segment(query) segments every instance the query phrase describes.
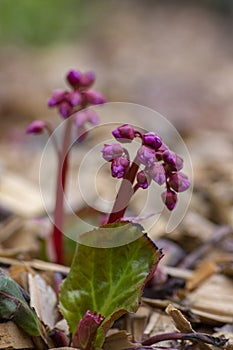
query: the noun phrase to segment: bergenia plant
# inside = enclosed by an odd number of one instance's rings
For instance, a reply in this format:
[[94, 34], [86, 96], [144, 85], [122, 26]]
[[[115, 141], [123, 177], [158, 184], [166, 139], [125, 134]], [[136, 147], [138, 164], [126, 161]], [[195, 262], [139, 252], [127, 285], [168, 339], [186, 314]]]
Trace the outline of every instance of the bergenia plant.
[[72, 70], [67, 73], [66, 79], [70, 87], [70, 90], [55, 90], [48, 102], [48, 106], [57, 108], [61, 117], [65, 119], [69, 118], [71, 120], [66, 123], [62, 144], [59, 144], [54, 135], [52, 126], [48, 122], [40, 120], [33, 121], [27, 128], [27, 133], [38, 134], [47, 131], [53, 142], [58, 158], [58, 163], [56, 189], [56, 196], [53, 221], [53, 226], [52, 239], [55, 257], [55, 261], [60, 264], [64, 263], [64, 249], [62, 229], [63, 229], [64, 213], [64, 196], [68, 171], [69, 163], [70, 144], [72, 124], [75, 123], [78, 134], [78, 140], [81, 141], [85, 138], [87, 130], [85, 126], [89, 123], [96, 126], [99, 122], [98, 114], [93, 110], [86, 108], [92, 105], [97, 105], [105, 103], [106, 101], [105, 97], [99, 92], [92, 89], [91, 88], [95, 80], [95, 74], [91, 71], [84, 73], [74, 70]]
[[[190, 184], [187, 176], [180, 171], [184, 165], [181, 157], [169, 149], [163, 142], [160, 136], [152, 132], [144, 133], [127, 124], [125, 124], [112, 131], [113, 135], [118, 142], [103, 147], [102, 154], [105, 160], [111, 163], [112, 177], [123, 179], [112, 210], [107, 220], [107, 224], [79, 236], [76, 250], [68, 277], [60, 284], [59, 305], [60, 311], [68, 323], [71, 336], [71, 345], [81, 350], [90, 350], [101, 349], [108, 331], [116, 320], [127, 312], [135, 312], [138, 308], [145, 285], [155, 272], [157, 264], [162, 257], [162, 253], [145, 233], [143, 227], [128, 221], [124, 216], [130, 200], [134, 193], [140, 189], [147, 189], [152, 181], [166, 188], [161, 197], [169, 211], [173, 210], [177, 202], [177, 193], [186, 190]], [[55, 91], [48, 103], [50, 107], [57, 107], [62, 117], [68, 119], [61, 146], [52, 138], [58, 155], [58, 171], [57, 180], [56, 203], [54, 215], [53, 240], [58, 264], [63, 262], [62, 238], [63, 208], [64, 193], [68, 168], [69, 152], [69, 142], [71, 135], [71, 128], [73, 119], [78, 129], [80, 141], [85, 137], [85, 126], [88, 121], [94, 125], [98, 123], [98, 118], [95, 112], [85, 108], [92, 105], [105, 103], [105, 98], [99, 93], [90, 89], [95, 77], [93, 73], [81, 73], [77, 71], [70, 71], [67, 76], [67, 80], [72, 90], [67, 91]], [[35, 121], [28, 126], [27, 133], [39, 133], [46, 129], [53, 138], [51, 126], [47, 123], [42, 121]], [[134, 160], [130, 159], [129, 153], [123, 145], [132, 141], [136, 138], [140, 138], [141, 144]], [[62, 341], [54, 345], [61, 346], [66, 345]]]

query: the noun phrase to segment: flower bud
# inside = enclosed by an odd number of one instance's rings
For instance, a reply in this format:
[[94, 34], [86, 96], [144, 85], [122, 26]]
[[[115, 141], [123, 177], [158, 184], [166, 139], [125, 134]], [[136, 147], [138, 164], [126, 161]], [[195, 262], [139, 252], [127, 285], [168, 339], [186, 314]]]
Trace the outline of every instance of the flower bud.
[[85, 125], [85, 123], [89, 122], [90, 123], [93, 125], [98, 125], [99, 121], [99, 119], [98, 115], [94, 110], [88, 109], [86, 110], [77, 112], [74, 116], [75, 116], [75, 125], [79, 127], [81, 127]]
[[83, 94], [87, 102], [94, 105], [97, 105], [105, 103], [106, 101], [105, 97], [99, 92], [94, 90], [86, 90], [88, 91], [84, 91]]
[[46, 125], [46, 123], [40, 120], [37, 120], [33, 121], [33, 122], [29, 124], [28, 128], [26, 129], [26, 133], [29, 134], [31, 133], [38, 134], [42, 133]]
[[148, 188], [149, 184], [150, 181], [148, 176], [146, 172], [142, 170], [143, 171], [138, 172], [137, 175], [137, 182], [138, 186], [144, 189]]
[[112, 131], [113, 136], [120, 142], [125, 143], [130, 142], [134, 139], [135, 135], [135, 132], [133, 127], [128, 124], [125, 124], [121, 126]]
[[67, 96], [67, 99], [70, 103], [72, 106], [77, 106], [82, 100], [81, 94], [77, 91], [72, 91], [74, 92], [70, 92]]
[[160, 185], [162, 185], [164, 184], [166, 180], [166, 176], [164, 168], [162, 164], [157, 162], [155, 162], [148, 170], [148, 172], [150, 176], [154, 181]]
[[98, 114], [96, 113], [97, 112], [91, 109], [88, 109], [86, 112], [87, 117], [87, 121], [94, 125], [98, 125], [100, 121], [99, 118]]
[[53, 107], [60, 103], [65, 97], [66, 93], [66, 91], [62, 90], [55, 90], [52, 95], [50, 99], [48, 101], [48, 105], [49, 107]]
[[156, 150], [160, 148], [162, 144], [162, 141], [159, 135], [158, 135], [153, 132], [152, 132], [142, 135], [143, 144], [147, 146], [151, 147]]
[[138, 149], [137, 156], [137, 160], [144, 165], [150, 167], [155, 161], [155, 151], [148, 147], [143, 145]]
[[121, 157], [124, 152], [124, 150], [121, 145], [117, 144], [113, 144], [109, 145], [105, 144], [105, 145], [101, 151], [103, 154], [103, 158], [107, 161], [111, 161], [115, 159], [116, 158]]
[[172, 151], [168, 150], [167, 150], [162, 153], [162, 158], [166, 164], [168, 169], [171, 171], [178, 171], [182, 169], [183, 167], [183, 159], [179, 155]]
[[79, 86], [80, 82], [80, 81], [82, 74], [81, 72], [74, 70], [70, 70], [72, 71], [68, 71], [70, 72], [68, 73], [66, 78], [68, 82], [73, 88], [77, 88]]
[[186, 190], [190, 187], [190, 182], [188, 178], [185, 174], [181, 172], [176, 172], [178, 173], [174, 173], [169, 176], [169, 180], [168, 182], [170, 187], [176, 191], [177, 192], [182, 192]]
[[64, 117], [62, 118], [66, 118], [68, 117], [72, 114], [73, 110], [73, 107], [68, 102], [64, 101], [64, 102], [59, 103], [58, 107], [60, 114]]
[[89, 88], [94, 82], [96, 77], [95, 78], [95, 73], [91, 71], [87, 72], [86, 72], [81, 75], [80, 82], [80, 86], [84, 88], [85, 86], [85, 88]]
[[171, 211], [175, 208], [177, 201], [177, 194], [173, 191], [169, 189], [166, 190], [166, 191], [161, 194], [162, 199], [168, 209]]
[[130, 163], [128, 159], [124, 157], [121, 157], [113, 159], [111, 166], [111, 170], [113, 178], [114, 177], [120, 178], [124, 177], [126, 171]]

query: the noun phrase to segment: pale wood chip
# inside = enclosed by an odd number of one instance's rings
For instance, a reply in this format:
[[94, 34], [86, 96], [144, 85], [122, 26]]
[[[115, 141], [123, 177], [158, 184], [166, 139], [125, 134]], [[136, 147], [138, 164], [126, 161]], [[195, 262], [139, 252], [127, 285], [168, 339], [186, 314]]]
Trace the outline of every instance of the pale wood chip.
[[187, 299], [182, 302], [187, 306], [191, 308], [191, 311], [204, 319], [213, 321], [218, 322], [233, 323], [233, 283], [231, 279], [226, 276], [219, 274], [214, 274], [195, 290], [187, 295]]
[[135, 339], [142, 340], [144, 331], [150, 314], [151, 313], [149, 308], [144, 306], [140, 306], [136, 313], [132, 314], [129, 314], [127, 319], [129, 323], [129, 330], [133, 335]]
[[127, 347], [134, 346], [140, 346], [140, 344], [136, 343], [132, 343], [132, 336], [125, 331], [111, 330], [108, 333], [103, 346], [103, 350], [110, 350], [108, 349], [115, 350], [119, 350], [123, 349]]
[[38, 216], [44, 213], [44, 208], [41, 196], [38, 188], [30, 181], [20, 176], [18, 176], [10, 172], [4, 171], [1, 175], [0, 200], [1, 204], [2, 202], [6, 208], [14, 213], [27, 218], [30, 218], [34, 216]]
[[69, 328], [67, 321], [64, 318], [62, 319], [56, 323], [54, 328], [55, 328], [63, 332], [65, 335], [69, 336], [70, 333]]
[[29, 336], [19, 328], [16, 324], [11, 321], [9, 321], [4, 323], [0, 323], [0, 349], [32, 349], [35, 347], [34, 346]]
[[173, 277], [180, 278], [181, 278], [185, 280], [191, 279], [193, 276], [193, 271], [191, 270], [180, 268], [168, 266], [163, 266], [163, 268], [164, 272], [168, 274]]
[[16, 265], [12, 265], [8, 270], [8, 275], [15, 281], [23, 288], [28, 291], [28, 274], [29, 272], [33, 274], [35, 272], [28, 266], [23, 265], [25, 264], [14, 264]]
[[172, 317], [173, 320], [177, 329], [181, 332], [186, 333], [194, 332], [193, 328], [192, 328], [191, 324], [185, 317], [182, 313], [181, 311], [176, 308], [171, 304], [169, 304], [166, 309], [165, 312]]
[[218, 271], [218, 267], [217, 266], [214, 262], [205, 260], [200, 263], [198, 267], [195, 271], [192, 277], [187, 281], [186, 285], [186, 289], [189, 291], [191, 291], [198, 287], [201, 283], [207, 279], [212, 275]]
[[160, 314], [157, 312], [153, 312], [149, 319], [149, 320], [146, 327], [144, 331], [144, 336], [149, 336], [152, 332], [154, 329]]
[[17, 231], [23, 227], [24, 223], [23, 219], [21, 217], [14, 215], [12, 216], [3, 222], [5, 224], [0, 226], [1, 230], [0, 239], [0, 243], [1, 243], [8, 239]]
[[52, 329], [56, 322], [56, 311], [57, 299], [56, 295], [54, 291], [39, 274], [33, 275], [29, 272], [28, 277], [30, 297], [30, 304], [35, 310], [38, 316], [43, 323], [48, 326]]
[[15, 259], [10, 258], [0, 257], [0, 264], [5, 265], [12, 265], [21, 263], [22, 264], [26, 266], [28, 266], [38, 270], [44, 271], [48, 271], [59, 272], [64, 274], [68, 274], [70, 270], [70, 268], [68, 267], [53, 263], [46, 262], [39, 260], [35, 259], [30, 261], [22, 261]]
[[[165, 311], [166, 311], [167, 314], [171, 316], [175, 324], [175, 327], [182, 333], [195, 333], [195, 332], [192, 327], [191, 324], [185, 317], [182, 313], [181, 311], [176, 308], [171, 304], [169, 304]], [[210, 346], [206, 344], [200, 343], [199, 346], [200, 350], [208, 350], [212, 348]]]

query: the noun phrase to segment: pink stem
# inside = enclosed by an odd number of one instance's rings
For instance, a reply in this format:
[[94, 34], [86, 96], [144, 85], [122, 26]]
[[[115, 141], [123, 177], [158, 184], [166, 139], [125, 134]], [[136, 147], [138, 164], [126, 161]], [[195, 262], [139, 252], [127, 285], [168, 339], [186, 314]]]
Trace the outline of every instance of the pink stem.
[[54, 147], [58, 157], [60, 156], [60, 152], [61, 153], [57, 143], [56, 137], [55, 139], [53, 132], [54, 134], [54, 131], [50, 123], [46, 121], [45, 128], [48, 134], [52, 141], [52, 143]]
[[138, 170], [139, 166], [137, 163], [136, 159], [135, 159], [132, 164], [128, 171], [126, 173], [123, 179], [117, 195], [110, 215], [107, 223], [110, 224], [116, 222], [121, 219], [124, 215], [127, 208], [130, 200], [134, 192], [132, 187]]
[[67, 122], [65, 128], [62, 148], [59, 154], [58, 174], [57, 178], [56, 193], [56, 200], [54, 212], [54, 221], [52, 237], [56, 258], [56, 263], [61, 264], [65, 263], [64, 262], [63, 235], [63, 230], [62, 232], [64, 221], [64, 198], [67, 176], [68, 172], [69, 158], [69, 152], [72, 123], [72, 117]]

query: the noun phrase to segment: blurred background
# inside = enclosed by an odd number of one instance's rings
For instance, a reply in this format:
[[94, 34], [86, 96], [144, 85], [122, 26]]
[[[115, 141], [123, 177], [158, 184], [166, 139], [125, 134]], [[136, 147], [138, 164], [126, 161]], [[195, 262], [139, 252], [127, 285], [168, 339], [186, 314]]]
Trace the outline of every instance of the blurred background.
[[22, 127], [35, 118], [50, 118], [54, 112], [47, 109], [46, 102], [53, 89], [64, 86], [64, 77], [68, 69], [94, 70], [97, 75], [97, 83], [95, 87], [100, 89], [106, 96], [109, 101], [126, 101], [141, 104], [154, 109], [161, 113], [182, 132], [188, 133], [194, 129], [232, 129], [233, 95], [233, 49], [232, 45], [233, 15], [233, 0], [204, 0], [194, 1], [162, 0], [130, 0], [121, 1], [111, 0], [92, 1], [68, 0], [20, 0], [16, 1], [0, 0], [0, 41], [1, 45], [0, 62], [0, 99], [1, 137], [7, 131]]
[[[233, 0], [202, 0], [196, 1], [160, 0], [126, 0], [122, 1], [110, 0], [93, 1], [67, 0], [0, 0], [0, 41], [1, 45], [0, 60], [0, 118], [1, 122], [0, 135], [0, 174], [2, 174], [0, 185], [0, 200], [13, 211], [22, 213], [22, 197], [25, 206], [24, 215], [30, 216], [41, 211], [41, 200], [38, 188], [38, 171], [40, 164], [41, 154], [47, 139], [46, 135], [32, 136], [25, 135], [25, 130], [29, 122], [35, 119], [42, 119], [59, 122], [56, 111], [47, 109], [47, 101], [54, 89], [65, 87], [65, 75], [69, 69], [94, 70], [98, 78], [94, 88], [101, 91], [109, 102], [130, 102], [148, 107], [159, 112], [177, 128], [187, 145], [191, 155], [195, 178], [195, 184], [210, 185], [210, 194], [214, 193], [218, 201], [213, 215], [208, 215], [215, 219], [220, 217], [221, 208], [232, 208], [233, 199], [229, 191], [233, 178], [232, 170], [233, 98]], [[232, 214], [229, 209], [227, 215], [222, 213], [221, 222], [233, 222]], [[195, 210], [205, 211], [201, 197], [200, 202], [194, 202]], [[46, 168], [49, 180], [54, 182], [55, 177], [51, 170]], [[110, 187], [103, 182], [102, 191], [106, 194]], [[151, 130], [156, 130], [156, 122], [151, 118]], [[88, 152], [83, 145], [81, 155]], [[33, 190], [25, 180], [36, 186]], [[77, 192], [71, 191], [77, 202]], [[36, 210], [30, 210], [33, 202]], [[73, 172], [78, 173], [76, 164]], [[110, 177], [108, 168], [106, 179]], [[26, 193], [32, 197], [25, 198]]]

